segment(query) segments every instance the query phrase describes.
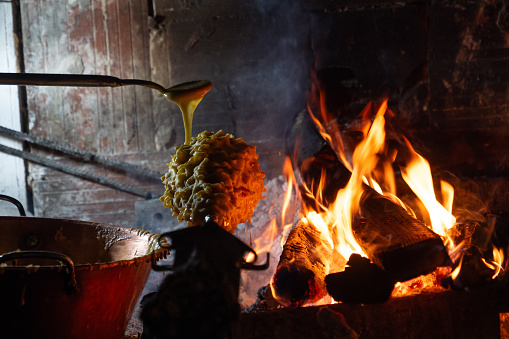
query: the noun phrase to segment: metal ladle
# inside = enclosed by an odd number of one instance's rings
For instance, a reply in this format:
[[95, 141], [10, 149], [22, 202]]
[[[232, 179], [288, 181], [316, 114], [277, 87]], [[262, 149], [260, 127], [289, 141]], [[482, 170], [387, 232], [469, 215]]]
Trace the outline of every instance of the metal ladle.
[[131, 85], [139, 85], [157, 90], [170, 100], [176, 103], [182, 111], [186, 135], [185, 140], [185, 144], [189, 144], [191, 138], [192, 120], [195, 108], [204, 96], [212, 87], [212, 83], [207, 80], [199, 80], [182, 83], [166, 88], [154, 82], [135, 79], [122, 79], [112, 76], [96, 75], [54, 74], [32, 73], [0, 73], [0, 85], [20, 85], [51, 86], [101, 87], [117, 87]]

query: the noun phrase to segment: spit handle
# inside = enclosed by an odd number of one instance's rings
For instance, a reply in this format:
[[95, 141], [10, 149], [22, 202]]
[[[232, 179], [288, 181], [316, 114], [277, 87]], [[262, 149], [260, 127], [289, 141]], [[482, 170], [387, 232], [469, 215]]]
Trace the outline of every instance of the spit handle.
[[13, 252], [10, 252], [0, 255], [0, 264], [7, 262], [16, 260], [21, 259], [32, 258], [47, 259], [51, 259], [59, 261], [64, 264], [67, 268], [68, 276], [66, 286], [66, 292], [71, 295], [71, 294], [75, 294], [79, 291], [76, 280], [75, 275], [75, 269], [74, 264], [71, 258], [66, 255], [60, 253], [49, 251], [17, 251]]

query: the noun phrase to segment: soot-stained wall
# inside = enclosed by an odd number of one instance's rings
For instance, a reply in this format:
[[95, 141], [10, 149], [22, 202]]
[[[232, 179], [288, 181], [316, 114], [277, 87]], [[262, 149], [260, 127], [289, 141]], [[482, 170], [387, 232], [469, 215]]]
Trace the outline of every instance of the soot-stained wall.
[[[306, 90], [309, 86], [309, 70], [312, 66], [309, 36], [309, 17], [300, 3], [289, 1], [129, 1], [112, 0], [40, 1], [21, 2], [20, 10], [23, 26], [22, 33], [26, 72], [50, 73], [97, 74], [152, 80], [166, 86], [197, 79], [209, 79], [214, 85], [195, 111], [193, 136], [204, 130], [216, 131], [221, 129], [244, 139], [248, 144], [256, 145], [262, 169], [268, 178], [280, 175], [285, 155], [287, 131], [297, 113], [305, 109]], [[42, 87], [27, 87], [28, 133], [73, 146], [89, 152], [113, 157], [164, 173], [175, 147], [185, 141], [181, 114], [177, 106], [155, 91], [141, 87], [102, 88]], [[29, 177], [36, 215], [98, 221], [135, 227], [135, 206], [142, 198], [36, 165], [30, 164]], [[78, 162], [48, 150], [32, 149], [37, 153], [71, 165], [161, 194], [164, 189], [160, 181], [128, 176], [123, 173], [89, 163]]]
[[[193, 134], [222, 129], [257, 146], [262, 168], [269, 178], [279, 175], [286, 155], [301, 132], [305, 132], [301, 150], [311, 149], [317, 140], [305, 117], [307, 97], [314, 71], [327, 88], [328, 104], [347, 120], [357, 115], [368, 101], [389, 97], [389, 106], [398, 116], [405, 129], [429, 158], [475, 175], [486, 173], [497, 175], [507, 169], [508, 116], [507, 103], [508, 37], [507, 9], [504, 1], [349, 1], [304, 0], [300, 1], [166, 0], [140, 1], [102, 0], [46, 1], [34, 0], [20, 3], [25, 72], [96, 74], [152, 80], [166, 86], [190, 80], [205, 79], [212, 81], [215, 87], [207, 94], [195, 113]], [[93, 88], [29, 87], [27, 91], [27, 130], [32, 134], [164, 172], [174, 148], [184, 141], [184, 133], [178, 108], [155, 91], [141, 87]], [[33, 164], [29, 168], [29, 182], [33, 195], [35, 214], [106, 222], [136, 227], [134, 204], [144, 202], [141, 198]], [[161, 181], [132, 177], [88, 163], [72, 161], [56, 153], [33, 149], [38, 153], [161, 194], [163, 189]]]

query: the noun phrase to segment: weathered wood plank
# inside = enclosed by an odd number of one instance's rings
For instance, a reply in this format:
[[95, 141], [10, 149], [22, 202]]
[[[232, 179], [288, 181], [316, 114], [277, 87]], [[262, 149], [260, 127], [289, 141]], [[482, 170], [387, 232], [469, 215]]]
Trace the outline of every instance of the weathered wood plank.
[[[109, 130], [112, 134], [105, 136], [105, 140], [108, 140], [108, 146], [112, 153], [121, 153], [126, 151], [126, 134], [124, 125], [125, 117], [125, 107], [132, 105], [131, 93], [133, 89], [129, 87], [125, 88], [115, 88], [112, 94], [113, 103], [110, 111], [105, 113], [104, 119], [109, 123], [109, 129], [105, 128], [106, 135]], [[126, 75], [122, 72], [124, 59], [129, 56], [124, 57], [121, 50], [121, 43], [120, 38], [123, 33], [119, 21], [117, 5], [116, 1], [105, 2], [101, 2], [103, 19], [105, 22], [105, 27], [107, 34], [107, 41], [106, 50], [107, 54], [105, 57], [108, 63], [108, 73], [119, 77], [123, 77]]]
[[[133, 195], [117, 191], [101, 185], [64, 174], [51, 169], [36, 165], [31, 165], [31, 185], [34, 196], [34, 204], [35, 214], [40, 216], [45, 215], [55, 217], [60, 216], [73, 219], [79, 219], [104, 222], [104, 215], [111, 216], [110, 223], [119, 224], [131, 224], [135, 221], [134, 206], [137, 201], [145, 200]], [[71, 164], [89, 172], [93, 172], [136, 187], [141, 187], [151, 192], [162, 195], [164, 188], [163, 184], [157, 180], [125, 176], [123, 172], [118, 172], [93, 164], [84, 164], [53, 156], [54, 160]], [[167, 170], [166, 162], [170, 160], [170, 153], [151, 152], [141, 155], [133, 154], [116, 157], [120, 160], [162, 172]], [[86, 208], [89, 203], [95, 204], [98, 208]], [[128, 207], [123, 206], [127, 203]]]
[[[148, 25], [148, 13], [147, 2], [135, 1], [131, 1], [129, 6], [130, 34], [132, 50], [133, 77], [138, 79], [149, 80], [151, 74], [150, 67]], [[153, 150], [155, 146], [154, 137], [154, 123], [152, 105], [152, 90], [137, 86], [135, 90], [136, 109], [131, 114], [136, 115], [136, 126], [137, 146], [141, 151]]]
[[[45, 176], [33, 181], [32, 186], [34, 193], [35, 214], [38, 216], [77, 219], [100, 222], [106, 222], [115, 224], [134, 227], [135, 213], [134, 204], [139, 201], [144, 199], [91, 182], [78, 179], [66, 174], [55, 174], [53, 170], [44, 169]], [[163, 190], [162, 185], [156, 183], [141, 183], [127, 180], [121, 177], [110, 175], [110, 177], [161, 194]]]
[[[113, 189], [106, 186], [96, 183], [93, 181], [74, 177], [70, 174], [60, 174], [51, 169], [39, 170], [39, 174], [43, 174], [43, 176], [33, 178], [35, 183], [37, 180], [42, 182], [41, 187], [45, 188], [48, 191], [42, 191], [43, 194], [50, 194], [55, 193], [64, 194], [68, 191], [81, 190], [93, 190], [94, 188], [109, 189]], [[117, 173], [101, 173], [100, 175], [134, 187], [150, 188], [154, 194], [164, 193], [164, 189], [162, 184], [151, 180], [143, 181], [125, 177]], [[134, 195], [129, 195], [133, 198], [140, 199]], [[100, 198], [99, 194], [96, 198]]]
[[[69, 4], [65, 1], [52, 0], [44, 2], [36, 2], [31, 6], [23, 6], [25, 17], [39, 19], [38, 25], [50, 28], [38, 31], [36, 36], [30, 32], [31, 27], [26, 25], [27, 72], [97, 73], [129, 78], [137, 76], [148, 79], [150, 75], [148, 52], [148, 29], [142, 17], [147, 15], [146, 4], [136, 2], [133, 8], [121, 1], [87, 1]], [[130, 86], [118, 89], [54, 88], [30, 88], [29, 102], [32, 109], [37, 110], [34, 133], [52, 134], [55, 138], [62, 137], [78, 147], [110, 153], [137, 152], [139, 149], [137, 124], [148, 124], [141, 130], [146, 139], [144, 150], [153, 150], [151, 101], [147, 94], [151, 90]], [[32, 50], [43, 50], [39, 55]]]
[[[131, 34], [130, 9], [128, 4], [115, 4], [117, 18], [116, 23], [118, 26], [118, 55], [115, 57], [119, 59], [120, 73], [120, 77], [130, 79], [134, 78], [134, 71]], [[138, 150], [138, 139], [136, 127], [136, 122], [137, 118], [136, 111], [136, 87], [130, 86], [122, 88], [123, 115], [122, 117], [124, 133], [124, 146], [126, 151], [134, 151]]]
[[[152, 91], [155, 150], [172, 149], [176, 144], [177, 134], [182, 135], [183, 127], [182, 119], [179, 114], [177, 106], [162, 95], [156, 91]], [[168, 56], [170, 43], [167, 38], [165, 26], [158, 23], [156, 18], [150, 18], [151, 22], [151, 27], [149, 31], [149, 44], [151, 71], [151, 80], [165, 87], [169, 87], [172, 85], [171, 74], [171, 67]]]
[[[121, 151], [123, 148], [115, 148], [116, 141], [123, 146], [123, 138], [119, 137], [119, 129], [115, 121], [115, 115], [118, 110], [115, 104], [118, 100], [118, 96], [119, 90], [110, 88], [97, 88], [98, 103], [97, 107], [98, 123], [98, 135], [99, 151], [106, 154], [110, 154]], [[114, 48], [110, 43], [110, 36], [111, 31], [106, 24], [110, 21], [104, 11], [105, 2], [100, 0], [95, 0], [91, 3], [93, 15], [94, 52], [96, 73], [102, 75], [115, 75], [111, 73], [112, 64], [119, 62], [115, 59], [110, 59], [110, 51]]]
[[[103, 74], [127, 78], [140, 77], [150, 80], [150, 68], [148, 54], [147, 2], [132, 3], [123, 1], [89, 0], [74, 2], [59, 0], [33, 0], [21, 3], [21, 9], [27, 72]], [[151, 123], [151, 99], [145, 100], [138, 92], [152, 94], [150, 89], [129, 87], [119, 88], [87, 88], [29, 87], [27, 100], [30, 119], [29, 131], [33, 134], [69, 144], [89, 152], [126, 157], [127, 161], [140, 164], [164, 172], [169, 156], [167, 149], [163, 149], [161, 154], [154, 155], [154, 132]], [[120, 223], [134, 220], [134, 214], [126, 211], [134, 210], [134, 203], [140, 199], [129, 194], [117, 192], [99, 185], [73, 178], [74, 186], [68, 184], [70, 176], [32, 164], [29, 169], [34, 193], [34, 208], [36, 213], [47, 214], [50, 209], [57, 215], [89, 220], [98, 215], [116, 215]], [[96, 166], [87, 166], [77, 163], [93, 172], [124, 180], [131, 185], [148, 186], [152, 190], [162, 189], [162, 184], [152, 182], [148, 183], [139, 178], [123, 178], [121, 173], [110, 173]], [[88, 192], [98, 192], [94, 197], [97, 209], [80, 207], [92, 193], [82, 194], [83, 189]], [[36, 150], [41, 154], [60, 161], [59, 156]], [[108, 203], [111, 194], [119, 199], [117, 203]], [[138, 133], [143, 133], [144, 143], [139, 142]], [[80, 181], [83, 187], [75, 187]]]
[[[26, 195], [25, 166], [23, 160], [4, 154], [0, 154], [0, 176], [2, 179], [2, 183], [0, 187], [0, 193], [8, 195], [18, 199], [25, 207], [27, 202]], [[0, 3], [0, 46], [4, 46], [0, 50], [0, 72], [17, 72], [17, 63], [14, 39], [14, 26], [12, 6], [11, 2]], [[6, 127], [19, 131], [21, 130], [20, 110], [18, 94], [18, 89], [14, 86], [0, 86], [0, 125]], [[3, 145], [18, 149], [22, 148], [21, 142], [15, 141], [1, 136], [0, 141]], [[2, 204], [2, 211], [6, 208]]]
[[[54, 21], [62, 21], [66, 19], [66, 25], [53, 32], [47, 39], [62, 45], [61, 37], [58, 41], [53, 35], [59, 33], [66, 36], [64, 45], [69, 47], [60, 54], [47, 54], [63, 63], [66, 68], [50, 68], [47, 72], [95, 74], [96, 70], [95, 65], [93, 26], [93, 15], [90, 0], [79, 3], [70, 4], [66, 1], [54, 3]], [[63, 102], [64, 114], [63, 121], [65, 133], [62, 137], [73, 145], [82, 149], [93, 150], [99, 150], [97, 134], [98, 119], [97, 108], [98, 103], [97, 90], [93, 88], [68, 87], [63, 89], [65, 98]], [[62, 12], [68, 5], [68, 12], [64, 19]]]
[[[27, 104], [31, 123], [30, 132], [42, 137], [47, 137], [51, 135], [58, 137], [63, 136], [62, 113], [58, 106], [62, 101], [62, 92], [56, 88], [40, 87], [27, 87]], [[25, 68], [27, 72], [47, 72], [45, 55], [46, 48], [41, 35], [41, 31], [40, 27], [43, 27], [46, 21], [40, 10], [40, 5], [38, 1], [28, 1], [21, 3], [22, 27], [24, 42], [24, 46]], [[48, 118], [42, 119], [41, 116], [42, 112], [47, 112]]]

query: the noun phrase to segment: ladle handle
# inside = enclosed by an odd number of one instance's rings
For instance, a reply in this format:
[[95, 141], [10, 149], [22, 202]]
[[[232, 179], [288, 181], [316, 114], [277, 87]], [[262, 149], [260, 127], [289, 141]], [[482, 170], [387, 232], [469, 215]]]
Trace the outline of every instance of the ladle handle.
[[129, 85], [140, 85], [162, 91], [166, 90], [162, 86], [156, 83], [149, 81], [133, 79], [121, 79], [113, 76], [97, 75], [75, 74], [62, 74], [40, 73], [0, 73], [0, 85], [19, 85], [50, 86], [68, 86], [91, 87], [115, 87]]
[[70, 257], [66, 255], [60, 253], [49, 251], [19, 251], [14, 252], [10, 252], [0, 255], [0, 264], [7, 262], [16, 260], [29, 258], [50, 259], [57, 260], [63, 263], [67, 267], [69, 276], [68, 277], [66, 286], [66, 290], [68, 294], [75, 294], [79, 291], [76, 280], [75, 275], [75, 271], [74, 264]]

